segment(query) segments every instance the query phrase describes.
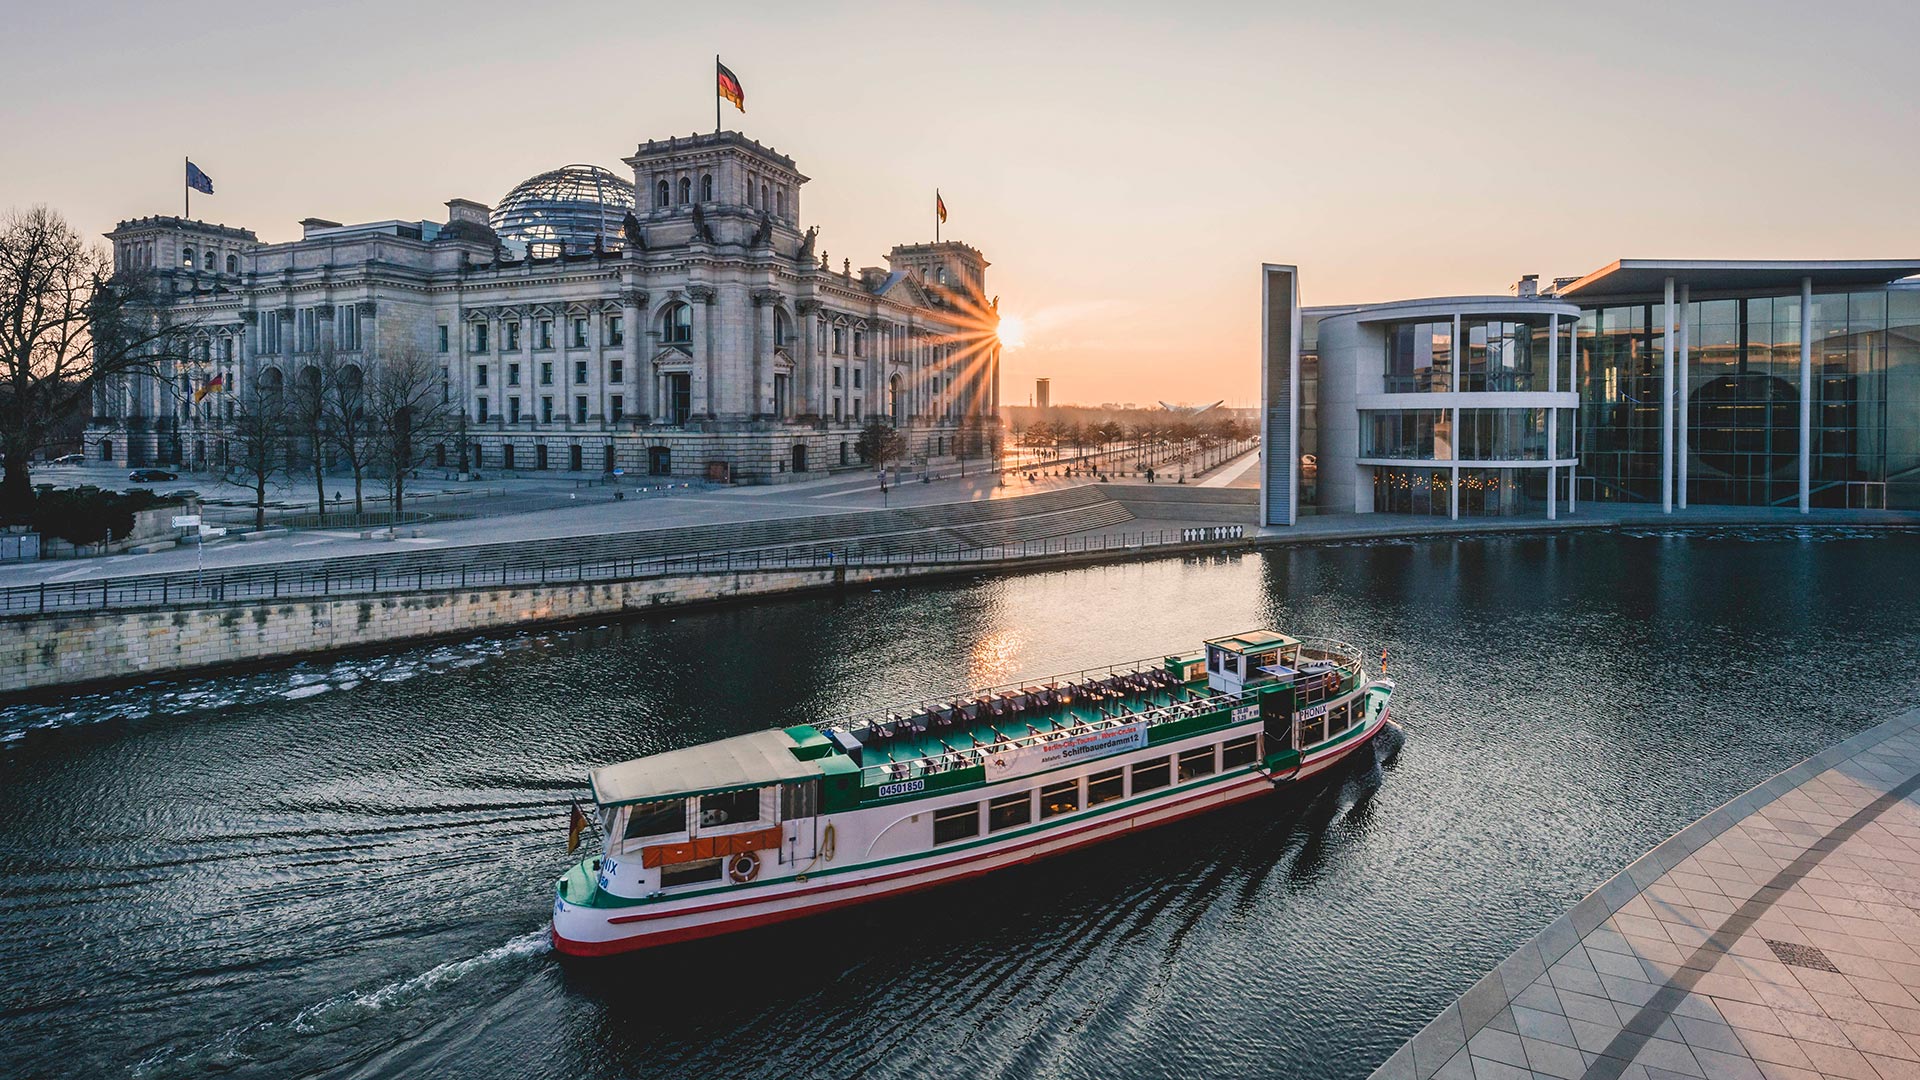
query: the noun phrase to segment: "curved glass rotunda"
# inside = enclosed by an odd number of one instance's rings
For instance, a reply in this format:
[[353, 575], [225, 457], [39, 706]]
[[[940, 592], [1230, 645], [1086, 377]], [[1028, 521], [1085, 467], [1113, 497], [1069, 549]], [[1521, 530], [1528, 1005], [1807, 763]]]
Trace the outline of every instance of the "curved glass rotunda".
[[594, 251], [597, 236], [606, 249], [622, 246], [622, 219], [635, 207], [634, 185], [605, 168], [577, 163], [531, 177], [517, 185], [501, 199], [491, 214], [490, 224], [502, 238], [526, 243], [530, 256], [545, 257]]

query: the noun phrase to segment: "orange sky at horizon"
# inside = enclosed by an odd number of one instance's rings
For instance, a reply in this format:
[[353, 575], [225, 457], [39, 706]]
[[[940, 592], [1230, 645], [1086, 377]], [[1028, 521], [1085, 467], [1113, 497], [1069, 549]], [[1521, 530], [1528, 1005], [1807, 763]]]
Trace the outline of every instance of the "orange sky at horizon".
[[360, 1], [295, 8], [212, 0], [189, 9], [124, 3], [23, 9], [0, 59], [0, 137], [10, 149], [0, 207], [49, 203], [96, 237], [122, 218], [180, 213], [183, 154], [212, 175], [218, 194], [194, 197], [194, 216], [253, 229], [268, 242], [297, 238], [299, 220], [442, 219], [453, 196], [492, 203], [524, 177], [577, 160], [615, 168], [645, 138], [712, 130], [715, 51], [743, 82], [749, 112], [726, 111], [724, 124], [791, 155], [808, 176], [801, 212], [834, 264], [879, 265], [892, 244], [931, 240], [936, 185], [951, 212], [941, 235], [978, 246], [992, 263], [987, 283], [1026, 341], [1003, 357], [1003, 401], [1025, 404], [1036, 376], [1050, 377], [1055, 403], [1254, 401], [1259, 263], [1298, 263], [1307, 304], [1503, 291], [1521, 274], [1578, 275], [1618, 258], [1899, 258], [1920, 254], [1911, 183], [1920, 170], [1905, 52], [1920, 35], [1920, 7], [1834, 0], [1809, 21], [1803, 5], [1763, 2], [1468, 5], [1448, 11], [1406, 0], [1340, 8], [1314, 4], [745, 4], [668, 24], [631, 5], [467, 3], [438, 10]]

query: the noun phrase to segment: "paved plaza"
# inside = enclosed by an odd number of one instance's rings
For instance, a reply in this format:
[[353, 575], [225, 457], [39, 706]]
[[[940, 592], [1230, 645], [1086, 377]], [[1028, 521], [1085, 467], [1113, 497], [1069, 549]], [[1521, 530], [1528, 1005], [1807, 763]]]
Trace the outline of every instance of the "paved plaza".
[[1920, 1076], [1920, 802], [1920, 710], [1852, 737], [1742, 795], [1654, 849], [1544, 930], [1475, 985], [1374, 1073], [1374, 1080], [1497, 1080], [1547, 1076], [1567, 1080], [1819, 1080], [1904, 1080]]

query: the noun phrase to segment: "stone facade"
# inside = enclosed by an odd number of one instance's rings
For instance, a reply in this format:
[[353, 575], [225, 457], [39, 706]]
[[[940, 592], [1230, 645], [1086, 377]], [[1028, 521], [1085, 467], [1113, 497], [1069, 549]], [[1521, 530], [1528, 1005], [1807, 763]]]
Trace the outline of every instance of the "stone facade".
[[[441, 358], [446, 394], [465, 421], [429, 463], [453, 469], [607, 471], [772, 482], [859, 463], [855, 441], [866, 422], [883, 416], [904, 434], [915, 460], [986, 455], [998, 439], [999, 351], [981, 252], [958, 242], [898, 246], [881, 267], [833, 266], [814, 229], [800, 229], [800, 189], [807, 181], [791, 159], [734, 132], [646, 142], [630, 158], [638, 204], [626, 228], [587, 251], [542, 258], [492, 232], [485, 204], [451, 199], [446, 220], [349, 224], [307, 218], [301, 240], [265, 244], [249, 231], [164, 216], [125, 221], [109, 234], [119, 268], [161, 274], [174, 282], [177, 317], [191, 327], [190, 361], [155, 377], [137, 376], [100, 388], [86, 441], [88, 457], [128, 465], [168, 463], [217, 468], [225, 459], [224, 435], [246, 387], [289, 388], [324, 354], [363, 368], [396, 349], [414, 347]], [[223, 374], [226, 391], [192, 404], [192, 388]]]

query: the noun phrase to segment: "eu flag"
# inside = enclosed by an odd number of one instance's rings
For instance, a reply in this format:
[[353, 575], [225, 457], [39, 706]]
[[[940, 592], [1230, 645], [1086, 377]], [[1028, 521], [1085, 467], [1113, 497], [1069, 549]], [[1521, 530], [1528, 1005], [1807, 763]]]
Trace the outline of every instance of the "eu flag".
[[207, 194], [215, 193], [210, 177], [189, 160], [186, 163], [186, 184], [189, 188]]

